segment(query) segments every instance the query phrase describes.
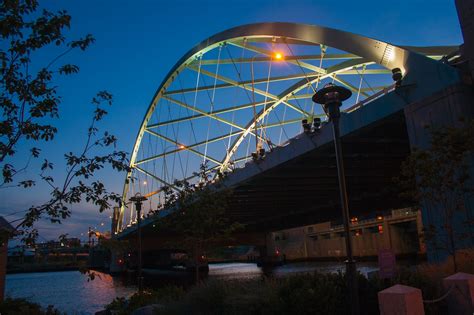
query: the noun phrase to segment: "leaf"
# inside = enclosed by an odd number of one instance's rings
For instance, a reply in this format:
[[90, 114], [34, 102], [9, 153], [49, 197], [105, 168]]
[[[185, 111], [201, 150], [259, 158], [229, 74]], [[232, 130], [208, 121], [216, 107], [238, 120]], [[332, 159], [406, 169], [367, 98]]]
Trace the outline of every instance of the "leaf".
[[77, 73], [79, 72], [79, 67], [75, 65], [67, 64], [59, 68], [59, 73], [61, 74], [65, 74], [67, 75]]
[[35, 182], [32, 180], [26, 180], [24, 181], [20, 181], [18, 185], [19, 186], [25, 188], [31, 187], [35, 185]]

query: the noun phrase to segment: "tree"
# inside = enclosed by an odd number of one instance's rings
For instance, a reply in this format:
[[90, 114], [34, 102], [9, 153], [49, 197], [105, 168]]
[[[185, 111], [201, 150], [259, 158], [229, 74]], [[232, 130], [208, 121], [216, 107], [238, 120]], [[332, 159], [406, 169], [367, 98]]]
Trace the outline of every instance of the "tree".
[[233, 233], [242, 228], [244, 226], [237, 222], [232, 222], [228, 215], [229, 202], [232, 195], [232, 191], [224, 188], [216, 183], [211, 183], [205, 165], [202, 165], [199, 174], [195, 174], [200, 178], [199, 182], [194, 185], [185, 180], [181, 181], [175, 181], [174, 186], [180, 190], [174, 190], [168, 186], [164, 188], [166, 199], [165, 208], [172, 209], [171, 213], [158, 221], [158, 228], [162, 228], [177, 234], [178, 238], [177, 245], [191, 253], [196, 269], [196, 281], [199, 281], [199, 264], [201, 257], [208, 249], [217, 244], [230, 239]]
[[[452, 260], [455, 273], [458, 268], [456, 257], [456, 252], [460, 247], [459, 241], [469, 239], [474, 241], [470, 232], [460, 231], [455, 228], [456, 222], [462, 214], [466, 215], [466, 200], [473, 195], [474, 191], [471, 178], [474, 144], [474, 121], [461, 122], [461, 127], [429, 128], [432, 143], [428, 149], [414, 149], [408, 158], [402, 165], [401, 174], [397, 179], [398, 183], [403, 187], [404, 195], [411, 198], [430, 211], [431, 217], [441, 219], [441, 224], [431, 223], [423, 228], [425, 240], [431, 244], [434, 249], [446, 251]], [[461, 221], [468, 226], [474, 223], [470, 218], [467, 217]]]
[[[93, 178], [97, 171], [109, 166], [118, 171], [128, 171], [127, 153], [115, 149], [117, 138], [106, 131], [100, 134], [97, 125], [108, 114], [104, 107], [112, 105], [112, 95], [106, 91], [98, 92], [91, 102], [93, 107], [91, 123], [87, 128], [87, 135], [82, 148], [78, 153], [69, 152], [64, 155], [66, 167], [64, 179], [57, 181], [50, 174], [54, 164], [47, 159], [41, 163], [37, 179], [32, 178], [17, 180], [18, 174], [30, 167], [30, 158], [40, 158], [42, 152], [37, 146], [43, 141], [52, 141], [58, 130], [52, 123], [59, 118], [59, 107], [62, 99], [58, 93], [57, 79], [62, 76], [68, 76], [79, 72], [79, 66], [72, 64], [58, 64], [63, 57], [74, 50], [84, 50], [95, 41], [90, 34], [80, 39], [69, 41], [63, 33], [70, 27], [71, 17], [66, 11], [51, 12], [45, 9], [40, 10], [38, 0], [4, 0], [0, 5], [0, 34], [2, 41], [0, 48], [0, 72], [1, 80], [0, 109], [2, 113], [0, 124], [0, 165], [2, 173], [1, 188], [21, 187], [30, 188], [37, 184], [37, 180], [51, 188], [50, 198], [45, 202], [26, 210], [26, 214], [16, 221], [16, 227], [23, 235], [23, 240], [30, 244], [36, 239], [38, 232], [33, 226], [40, 218], [47, 218], [53, 223], [58, 223], [72, 215], [69, 206], [85, 200], [98, 206], [100, 211], [107, 209], [111, 202], [118, 202], [121, 198], [117, 194], [109, 193], [102, 182]], [[15, 165], [19, 148], [29, 148], [30, 157], [24, 166]], [[48, 54], [57, 50], [46, 63], [36, 56], [40, 53]]]

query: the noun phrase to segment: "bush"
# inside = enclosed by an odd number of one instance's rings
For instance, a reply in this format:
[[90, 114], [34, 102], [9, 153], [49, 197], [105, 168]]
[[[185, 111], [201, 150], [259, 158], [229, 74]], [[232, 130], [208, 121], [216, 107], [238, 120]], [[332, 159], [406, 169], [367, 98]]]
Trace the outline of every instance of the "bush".
[[[347, 299], [346, 278], [344, 273], [328, 274], [315, 273], [311, 274], [301, 274], [280, 278], [273, 278], [246, 280], [208, 280], [192, 288], [185, 294], [182, 289], [178, 289], [177, 294], [171, 294], [177, 287], [164, 289], [165, 295], [156, 293], [144, 296], [132, 296], [130, 300], [118, 299], [114, 302], [123, 310], [122, 314], [128, 314], [134, 309], [149, 304], [160, 303], [165, 307], [156, 310], [156, 314], [210, 314], [260, 314], [264, 315], [276, 314], [348, 314], [350, 306]], [[444, 292], [439, 283], [415, 269], [400, 269], [396, 277], [391, 280], [383, 280], [376, 277], [369, 279], [360, 274], [358, 279], [360, 308], [361, 314], [374, 315], [379, 313], [377, 293], [382, 290], [395, 284], [402, 284], [422, 289], [424, 299], [434, 299], [441, 296]], [[426, 314], [447, 314], [446, 306], [444, 302], [424, 305]], [[169, 299], [162, 299], [167, 295]]]
[[156, 304], [166, 304], [170, 303], [179, 299], [184, 295], [184, 291], [182, 288], [174, 286], [165, 287], [153, 290], [147, 290], [140, 294], [138, 293], [133, 294], [129, 299], [122, 298], [115, 298], [110, 304], [106, 305], [106, 309], [113, 311], [118, 311], [118, 314], [121, 315], [129, 314], [135, 310], [139, 308], [147, 305]]
[[44, 309], [37, 303], [30, 302], [25, 299], [21, 298], [15, 299], [7, 297], [3, 302], [0, 302], [0, 314], [5, 315], [58, 315], [62, 314], [51, 305]]
[[[229, 281], [211, 280], [193, 288], [179, 301], [169, 304], [165, 309], [159, 310], [157, 314], [347, 314], [349, 305], [346, 299], [346, 278], [342, 273], [334, 274], [327, 274], [315, 273], [296, 275], [278, 279], [250, 280], [235, 280]], [[377, 288], [373, 288], [366, 278], [360, 275], [361, 306], [364, 314], [378, 314]]]

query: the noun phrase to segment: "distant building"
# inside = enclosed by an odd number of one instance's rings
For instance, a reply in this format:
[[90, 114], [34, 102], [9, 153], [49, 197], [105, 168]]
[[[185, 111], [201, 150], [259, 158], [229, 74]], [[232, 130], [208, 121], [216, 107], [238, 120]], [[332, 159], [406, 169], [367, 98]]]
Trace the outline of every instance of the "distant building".
[[[363, 257], [377, 256], [379, 249], [392, 249], [397, 256], [411, 255], [425, 254], [425, 246], [421, 238], [422, 227], [421, 210], [408, 208], [404, 209], [393, 210], [389, 213], [384, 215], [378, 215], [372, 218], [362, 219], [353, 217], [350, 225], [354, 256]], [[270, 251], [276, 252], [288, 259], [314, 259], [346, 257], [344, 229], [342, 225], [332, 225], [330, 221], [317, 224], [309, 225], [280, 231], [272, 233], [268, 245]]]
[[79, 247], [81, 246], [81, 242], [79, 238], [66, 238], [60, 241], [54, 241], [52, 240], [47, 242], [41, 243], [36, 243], [35, 246], [38, 249], [42, 250], [46, 249], [50, 250], [66, 248], [72, 248]]

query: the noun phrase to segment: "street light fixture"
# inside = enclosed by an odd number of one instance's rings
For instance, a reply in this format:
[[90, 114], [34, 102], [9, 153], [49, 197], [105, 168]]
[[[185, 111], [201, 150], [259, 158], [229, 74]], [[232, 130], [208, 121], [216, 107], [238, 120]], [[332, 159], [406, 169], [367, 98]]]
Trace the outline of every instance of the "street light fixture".
[[338, 177], [344, 229], [346, 236], [345, 241], [347, 258], [346, 262], [346, 272], [347, 282], [350, 299], [351, 314], [355, 315], [359, 314], [359, 306], [358, 289], [356, 269], [356, 263], [353, 256], [349, 220], [348, 202], [341, 145], [340, 138], [339, 120], [341, 115], [340, 111], [340, 107], [343, 101], [347, 100], [352, 94], [350, 90], [344, 87], [328, 83], [312, 97], [313, 102], [317, 103], [322, 105], [324, 111], [332, 123], [335, 148]]
[[142, 202], [147, 200], [147, 198], [143, 196], [138, 192], [134, 196], [129, 199], [130, 201], [135, 203], [135, 207], [137, 212], [137, 223], [138, 245], [138, 279], [137, 277], [138, 283], [138, 287], [139, 293], [142, 293], [143, 289], [142, 265], [142, 251], [141, 228], [141, 212]]

